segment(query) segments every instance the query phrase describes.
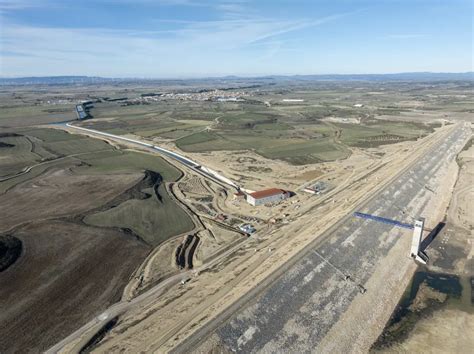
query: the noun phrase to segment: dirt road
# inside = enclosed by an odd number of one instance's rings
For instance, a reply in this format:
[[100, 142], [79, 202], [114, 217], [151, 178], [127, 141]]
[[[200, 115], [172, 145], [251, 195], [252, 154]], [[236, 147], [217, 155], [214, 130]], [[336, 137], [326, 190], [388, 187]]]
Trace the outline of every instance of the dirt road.
[[[401, 236], [399, 231], [390, 226], [379, 224], [355, 222], [347, 216], [328, 232], [318, 239], [327, 242], [320, 246], [318, 255], [308, 251], [317, 247], [314, 243], [295, 257], [296, 263], [286, 265], [244, 296], [206, 326], [202, 328], [176, 348], [176, 352], [188, 352], [196, 347], [201, 340], [216, 330], [222, 345], [233, 352], [276, 351], [303, 351], [307, 348], [315, 348], [349, 305], [366, 283], [374, 271], [375, 265], [379, 264]], [[358, 208], [371, 213], [391, 218], [398, 219], [411, 215], [418, 215], [425, 205], [422, 200], [428, 201], [433, 196], [414, 182], [430, 180], [431, 185], [440, 180], [434, 173], [453, 160], [455, 150], [451, 147], [466, 139], [459, 127], [440, 147], [424, 157], [406, 171], [402, 171], [389, 187]], [[342, 270], [350, 276], [350, 282], [344, 279], [340, 280], [340, 272], [335, 272], [334, 269]], [[383, 195], [391, 196], [390, 201], [379, 196]], [[398, 205], [404, 206], [406, 211], [402, 213]], [[233, 314], [230, 320], [226, 321], [229, 314]]]
[[[413, 151], [408, 151], [403, 154], [395, 154], [384, 162], [374, 166], [372, 171], [361, 171], [353, 176], [354, 180], [347, 184], [343, 190], [323, 202], [315, 210], [315, 204], [306, 208], [308, 212], [317, 210], [323, 216], [316, 221], [309, 214], [302, 211], [298, 221], [280, 229], [270, 229], [256, 239], [252, 239], [228, 253], [226, 257], [220, 257], [211, 273], [207, 272], [195, 279], [187, 290], [163, 295], [161, 299], [157, 299], [148, 306], [135, 309], [131, 308], [126, 314], [118, 330], [105, 338], [100, 350], [115, 350], [121, 348], [141, 348], [145, 350], [168, 350], [174, 346], [235, 301], [287, 261], [314, 239], [330, 225], [337, 221], [365, 197], [372, 194], [384, 184], [381, 179], [385, 176], [393, 176], [393, 169], [381, 168], [390, 161], [395, 166], [405, 166], [414, 161], [429, 148], [433, 146], [451, 129], [447, 128], [413, 146]], [[328, 203], [335, 197], [345, 201], [336, 205]], [[275, 252], [266, 252], [267, 247], [277, 247]], [[173, 302], [175, 296], [180, 297], [180, 305]], [[356, 182], [365, 178], [367, 186]], [[295, 235], [291, 238], [285, 238], [284, 235]], [[326, 209], [333, 211], [324, 214]], [[349, 197], [338, 196], [342, 193]], [[220, 281], [215, 282], [217, 275]]]

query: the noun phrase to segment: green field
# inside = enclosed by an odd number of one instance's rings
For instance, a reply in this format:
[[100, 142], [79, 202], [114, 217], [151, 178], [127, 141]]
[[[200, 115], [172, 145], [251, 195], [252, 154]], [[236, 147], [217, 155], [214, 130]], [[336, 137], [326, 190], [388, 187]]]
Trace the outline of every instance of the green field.
[[16, 104], [0, 107], [0, 128], [15, 128], [63, 121], [75, 118], [74, 106], [73, 104], [67, 105], [39, 105], [33, 104], [29, 105], [21, 102], [13, 102]]
[[4, 177], [16, 174], [31, 166], [61, 157], [102, 150], [113, 148], [105, 142], [100, 140], [87, 138], [83, 136], [70, 134], [56, 129], [31, 129], [29, 130], [19, 130], [16, 136], [0, 136], [0, 143], [8, 145], [0, 148], [0, 162], [2, 167], [0, 171], [0, 176]]
[[[118, 102], [96, 102], [91, 110], [94, 119], [82, 122], [83, 126], [120, 135], [134, 134], [159, 143], [163, 140], [173, 141], [177, 147], [186, 152], [196, 152], [250, 150], [268, 158], [284, 160], [293, 164], [303, 164], [341, 159], [349, 156], [352, 148], [368, 148], [410, 140], [426, 135], [433, 130], [426, 122], [424, 112], [440, 110], [440, 102], [445, 105], [443, 111], [447, 110], [464, 112], [471, 99], [464, 86], [456, 87], [404, 83], [326, 82], [317, 83], [300, 81], [259, 86], [256, 90], [245, 90], [248, 95], [242, 101], [226, 102], [211, 100], [186, 100], [167, 98], [141, 104]], [[152, 88], [136, 88], [120, 92], [114, 91], [112, 96], [135, 98], [142, 92], [153, 92]], [[415, 120], [411, 123], [396, 121], [402, 116], [413, 111], [421, 117], [419, 122]], [[340, 118], [357, 119], [361, 124], [334, 123]], [[177, 92], [187, 92], [187, 84]], [[289, 102], [285, 99], [301, 99], [297, 102]], [[384, 119], [376, 119], [382, 115]]]
[[153, 154], [141, 153], [132, 151], [113, 150], [96, 153], [86, 154], [79, 157], [81, 161], [85, 162], [87, 165], [79, 168], [85, 170], [89, 173], [122, 173], [147, 170], [154, 171], [160, 174], [164, 180], [170, 182], [175, 181], [181, 176], [181, 172], [158, 155]]
[[150, 198], [142, 200], [132, 199], [125, 202], [114, 208], [88, 216], [83, 220], [87, 223], [98, 226], [129, 228], [150, 245], [155, 246], [175, 235], [187, 232], [192, 230], [194, 226], [192, 220], [170, 197], [162, 184], [157, 190], [160, 197], [159, 199], [151, 187], [142, 191], [152, 195]]
[[9, 189], [19, 184], [27, 181], [39, 176], [49, 169], [72, 168], [76, 166], [75, 161], [71, 158], [66, 158], [64, 159], [48, 161], [44, 163], [36, 166], [31, 169], [28, 173], [22, 174], [4, 181], [0, 182], [0, 194], [4, 193]]
[[337, 128], [342, 130], [340, 138], [341, 141], [349, 146], [366, 147], [373, 147], [393, 142], [397, 142], [397, 140], [390, 140], [390, 136], [393, 139], [398, 136], [399, 141], [412, 140], [432, 132], [432, 127], [408, 122], [378, 121], [379, 122], [361, 125], [349, 124], [335, 124]]
[[[335, 92], [326, 92], [320, 101], [314, 93], [302, 91], [292, 95], [296, 97], [304, 97], [304, 101], [297, 104], [288, 104], [277, 99], [273, 106], [243, 102], [220, 103], [212, 102], [180, 102], [173, 105], [169, 102], [158, 105], [123, 107], [109, 107], [103, 106], [97, 110], [100, 117], [109, 118], [105, 120], [98, 119], [84, 124], [92, 128], [119, 134], [131, 133], [148, 138], [174, 139], [176, 146], [185, 152], [197, 152], [245, 150], [251, 150], [267, 158], [284, 160], [292, 164], [304, 164], [338, 160], [349, 157], [351, 147], [365, 148], [415, 139], [431, 132], [432, 128], [424, 124], [377, 120], [373, 118], [379, 109], [392, 110], [394, 115], [398, 115], [403, 109], [399, 107], [391, 106], [382, 99], [382, 108], [355, 108], [345, 104], [331, 102], [340, 98]], [[349, 124], [326, 122], [322, 118], [331, 116], [362, 119], [362, 124]]]
[[[31, 171], [10, 179], [0, 182], [0, 193], [4, 193], [10, 188], [39, 176], [49, 170], [55, 168], [69, 168], [72, 173], [84, 175], [101, 174], [118, 174], [142, 172], [146, 170], [157, 172], [163, 179], [164, 183], [177, 181], [183, 173], [157, 155], [125, 150], [118, 150], [101, 140], [67, 133], [63, 131], [54, 129], [30, 129], [21, 131], [22, 136], [11, 136], [1, 137], [0, 141], [11, 146], [0, 148], [0, 172], [8, 174], [14, 174], [20, 172], [23, 168], [37, 164]], [[194, 226], [189, 216], [170, 197], [162, 183], [157, 189], [160, 199], [155, 195], [153, 189], [149, 188], [143, 191], [151, 195], [149, 199], [130, 199], [111, 209], [88, 216], [87, 221], [94, 225], [127, 228], [131, 229], [148, 243], [155, 246], [170, 237], [191, 230]]]
[[[153, 189], [147, 188], [142, 191], [152, 196], [146, 200], [134, 199], [128, 200], [111, 209], [87, 216], [85, 222], [96, 226], [118, 227], [130, 229], [151, 245], [155, 246], [172, 236], [189, 231], [194, 227], [192, 220], [170, 197], [162, 183], [157, 189], [160, 198], [158, 198]], [[82, 155], [78, 158], [86, 164], [76, 169], [78, 173], [100, 174], [123, 173], [149, 170], [159, 173], [165, 182], [173, 182], [180, 178], [181, 172], [157, 155], [129, 151], [112, 150]]]
[[6, 176], [20, 172], [21, 170], [37, 161], [40, 161], [42, 157], [33, 152], [33, 144], [26, 136], [13, 136], [11, 137], [0, 137], [0, 143], [4, 144], [0, 149], [0, 159], [1, 165], [0, 176]]

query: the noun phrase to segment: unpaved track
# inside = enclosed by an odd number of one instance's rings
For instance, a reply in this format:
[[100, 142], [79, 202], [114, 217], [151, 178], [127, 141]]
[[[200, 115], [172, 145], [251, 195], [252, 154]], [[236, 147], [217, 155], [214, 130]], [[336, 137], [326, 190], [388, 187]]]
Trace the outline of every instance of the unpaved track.
[[[305, 324], [297, 325], [298, 321], [292, 322], [293, 330], [287, 328], [281, 332], [275, 332], [283, 322], [286, 315], [295, 316], [299, 313], [298, 306], [298, 293], [296, 289], [306, 289], [311, 283], [317, 286], [310, 291], [313, 297], [317, 295], [319, 286], [330, 280], [322, 280], [318, 278], [320, 274], [337, 278], [337, 274], [318, 256], [308, 253], [308, 249], [313, 249], [335, 234], [343, 228], [342, 241], [351, 234], [344, 224], [352, 224], [350, 216], [343, 219], [309, 246], [307, 250], [303, 250], [288, 263], [243, 297], [233, 304], [206, 326], [196, 332], [175, 349], [176, 352], [184, 353], [196, 348], [197, 344], [218, 328], [219, 336], [229, 349], [233, 351], [295, 351], [304, 350], [304, 348], [314, 348], [315, 343], [304, 342], [301, 347], [297, 346], [297, 336], [303, 335], [307, 328], [311, 328], [311, 323], [318, 324], [318, 335], [313, 333], [303, 341], [311, 339], [321, 338], [321, 329], [325, 322], [323, 313]], [[343, 289], [353, 296], [358, 290], [357, 284], [362, 283], [369, 273], [365, 270], [354, 277], [355, 267], [341, 262], [344, 257], [341, 253], [342, 259], [331, 260], [340, 268], [351, 274], [355, 282], [342, 282], [339, 290]], [[368, 235], [378, 230], [369, 241], [375, 243], [380, 241], [378, 235], [383, 234], [384, 227], [377, 225], [370, 225], [368, 230], [359, 233]], [[307, 276], [292, 285], [283, 285], [283, 291], [278, 290], [278, 284], [285, 284], [285, 281], [302, 272], [309, 265]], [[277, 342], [280, 336], [285, 337], [285, 330], [290, 332], [293, 339], [286, 345], [291, 343], [290, 347], [285, 347], [285, 341]], [[323, 254], [330, 254], [329, 249], [339, 246], [340, 242], [332, 242], [322, 247]], [[357, 255], [356, 259], [376, 262], [374, 253], [370, 256]], [[245, 304], [255, 299], [258, 295], [262, 295], [261, 300], [247, 309]], [[311, 298], [304, 298], [302, 303], [304, 307], [309, 307], [312, 302]], [[358, 208], [372, 204], [377, 199], [377, 195]], [[332, 316], [339, 311], [337, 302], [331, 310]], [[232, 321], [225, 324], [226, 319], [237, 312]], [[321, 294], [317, 301], [319, 307], [324, 298]], [[271, 294], [277, 296], [269, 303], [264, 302], [271, 298]], [[364, 250], [371, 250], [371, 245], [360, 248]], [[330, 289], [332, 285], [326, 284], [322, 289]], [[388, 203], [383, 198], [379, 207]], [[315, 273], [309, 270], [314, 268], [322, 270]], [[352, 252], [357, 250], [349, 247], [346, 252]], [[398, 208], [393, 208], [392, 213], [399, 213]], [[393, 189], [392, 194], [404, 184]], [[407, 169], [400, 171], [399, 176], [403, 174]], [[395, 239], [391, 239], [387, 244], [393, 243]], [[284, 308], [277, 309], [284, 303]], [[272, 341], [279, 343], [273, 346]], [[336, 279], [332, 279], [335, 283], [339, 283]]]
[[110, 307], [102, 314], [94, 318], [83, 326], [46, 351], [46, 353], [60, 353], [77, 352], [81, 350], [97, 332], [113, 318], [124, 314], [131, 309], [145, 308], [157, 298], [172, 287], [183, 281], [187, 281], [197, 272], [202, 272], [212, 267], [242, 247], [242, 242], [209, 262], [195, 269], [182, 272], [168, 278], [144, 293], [128, 301], [120, 301]]
[[[183, 323], [177, 324], [171, 328], [167, 327], [166, 336], [162, 331], [159, 337], [157, 337], [153, 340], [154, 344], [150, 343], [150, 345], [148, 345], [140, 339], [138, 338], [136, 339], [141, 341], [140, 342], [143, 348], [153, 348], [162, 350], [167, 347], [162, 347], [166, 341], [176, 334], [181, 333], [185, 334], [187, 325], [191, 325], [194, 321], [189, 321], [190, 317], [189, 316], [193, 313], [186, 313], [187, 318], [182, 318]], [[284, 245], [280, 243], [286, 240], [279, 239], [273, 240], [264, 237], [260, 241], [256, 240], [249, 240], [233, 248], [227, 252], [221, 257], [213, 262], [213, 264], [209, 264], [207, 266], [208, 268], [215, 264], [217, 264], [228, 257], [234, 254], [237, 250], [241, 249], [245, 249], [248, 253], [254, 246], [260, 244], [262, 250], [267, 245], [276, 244], [274, 243]], [[237, 282], [235, 285], [239, 284], [239, 286], [243, 284], [244, 279], [248, 285], [249, 284], [247, 276], [252, 273], [251, 269], [253, 266], [257, 267], [262, 264], [264, 259], [268, 259], [269, 255], [265, 255], [263, 259], [261, 257], [257, 259], [256, 263], [251, 265], [247, 271], [241, 272], [241, 276], [236, 277]], [[442, 130], [444, 131], [439, 133], [434, 137], [424, 140], [417, 145], [418, 149], [419, 150], [423, 147], [428, 148], [436, 139], [440, 139], [448, 130]], [[304, 245], [305, 240], [304, 238], [298, 241], [292, 242], [292, 245], [289, 245], [289, 251], [283, 254], [282, 260], [288, 259], [292, 253], [292, 248], [296, 250], [300, 248]], [[351, 194], [351, 198], [348, 201], [349, 204], [354, 201], [352, 199], [357, 200], [366, 196], [371, 193], [366, 190], [362, 189], [358, 192], [356, 188], [356, 192]], [[204, 312], [206, 312], [206, 306], [210, 306], [207, 301], [200, 304], [200, 306], [196, 308], [196, 311], [200, 312], [200, 315], [203, 315]], [[415, 151], [414, 150], [412, 154], [409, 159], [402, 160], [404, 158], [398, 157], [400, 164], [403, 161], [407, 163], [412, 159], [415, 160], [419, 151]], [[343, 214], [338, 215], [333, 213], [329, 219], [326, 217], [322, 219], [327, 219], [327, 222], [338, 220]], [[299, 228], [304, 227], [310, 225], [308, 218], [303, 218], [306, 220]], [[213, 309], [217, 310], [223, 303], [218, 304], [216, 303]], [[268, 268], [263, 267], [263, 273], [261, 272], [260, 274], [267, 274]], [[295, 227], [290, 227], [296, 231], [298, 228], [299, 227], [295, 225]], [[215, 296], [209, 297], [209, 301], [213, 302], [212, 301]], [[379, 186], [373, 186], [372, 190], [378, 189]], [[235, 282], [226, 284], [226, 288], [229, 290], [228, 286]], [[257, 276], [254, 281], [258, 281], [260, 278], [260, 276]], [[314, 236], [310, 236], [310, 239], [314, 239]], [[260, 255], [264, 255], [264, 253], [259, 252]], [[274, 257], [279, 257], [276, 253]], [[277, 264], [281, 264], [281, 262], [276, 262]], [[246, 288], [246, 285], [240, 288]], [[221, 290], [225, 291], [225, 287]], [[151, 331], [149, 335], [153, 335]], [[223, 293], [220, 297], [223, 298]], [[81, 347], [79, 345], [76, 349]], [[343, 208], [342, 210], [348, 210]], [[215, 312], [214, 310], [210, 313]], [[278, 252], [280, 249], [278, 249], [277, 254]], [[215, 295], [219, 296], [219, 294]], [[126, 346], [124, 342], [125, 348]], [[139, 307], [143, 308], [142, 306]], [[396, 158], [393, 159], [396, 160]], [[228, 296], [225, 297], [228, 298]], [[366, 177], [369, 178], [371, 177]], [[228, 301], [230, 300], [225, 300]]]
[[[379, 176], [393, 177], [394, 169], [385, 169], [378, 172], [376, 176], [366, 176], [370, 186], [358, 184], [351, 187], [350, 197], [336, 208], [339, 212], [334, 211], [327, 214], [321, 214], [317, 221], [308, 214], [298, 219], [298, 223], [291, 224], [275, 233], [275, 229], [269, 229], [267, 233], [251, 239], [240, 248], [243, 252], [234, 253], [230, 261], [220, 262], [217, 276], [205, 275], [193, 281], [194, 286], [184, 296], [180, 295], [179, 304], [172, 303], [163, 307], [155, 315], [142, 317], [137, 311], [124, 316], [129, 319], [100, 345], [99, 350], [117, 350], [129, 348], [143, 348], [140, 350], [154, 350], [167, 351], [217, 315], [251, 289], [310, 242], [322, 231], [349, 212], [351, 203], [357, 203], [381, 188], [386, 181]], [[438, 144], [439, 139], [443, 139], [452, 128], [447, 128], [420, 142], [405, 154], [399, 154], [394, 161], [394, 166], [405, 166], [419, 158], [426, 150]], [[263, 252], [269, 247], [276, 247], [276, 251], [271, 253]], [[163, 301], [170, 302], [173, 295], [169, 294]], [[158, 300], [154, 308], [162, 306]], [[334, 207], [327, 205], [324, 209], [333, 209]], [[127, 328], [129, 322], [133, 323], [132, 327]], [[258, 248], [258, 254], [252, 251]]]

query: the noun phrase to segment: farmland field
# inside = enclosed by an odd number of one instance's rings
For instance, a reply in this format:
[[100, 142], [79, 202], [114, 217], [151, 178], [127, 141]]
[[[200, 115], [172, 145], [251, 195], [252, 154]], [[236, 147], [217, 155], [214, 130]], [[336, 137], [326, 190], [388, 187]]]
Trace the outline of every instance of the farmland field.
[[175, 202], [171, 200], [163, 185], [159, 185], [154, 188], [147, 188], [142, 190], [143, 193], [147, 193], [149, 197], [145, 199], [131, 199], [121, 204], [114, 208], [87, 216], [84, 221], [89, 224], [99, 226], [112, 226], [130, 229], [139, 236], [147, 243], [153, 246], [156, 246], [171, 237], [192, 230], [194, 226], [191, 220], [186, 214]]
[[[411, 112], [412, 106], [403, 91], [393, 92], [377, 92], [378, 85], [364, 87], [358, 91], [321, 86], [317, 88], [301, 87], [287, 95], [285, 91], [272, 90], [250, 91], [244, 99], [234, 102], [222, 102], [185, 100], [174, 103], [170, 100], [156, 100], [152, 103], [128, 105], [115, 102], [96, 103], [91, 111], [93, 119], [82, 122], [83, 126], [116, 134], [133, 134], [155, 142], [170, 142], [184, 152], [197, 153], [243, 150], [253, 151], [266, 158], [286, 161], [291, 164], [300, 165], [343, 159], [349, 157], [353, 148], [368, 148], [410, 140], [415, 140], [432, 132], [439, 122], [422, 120], [409, 123], [398, 120], [402, 115]], [[283, 98], [300, 99], [296, 102], [287, 101]], [[419, 103], [413, 102], [414, 107], [418, 107]], [[365, 103], [354, 107], [359, 102]]]
[[[0, 183], [0, 208], [2, 212], [0, 227], [0, 282], [6, 286], [0, 286], [0, 305], [4, 310], [0, 315], [0, 351], [28, 352], [45, 350], [61, 338], [120, 299], [123, 290], [133, 273], [154, 247], [168, 238], [194, 228], [192, 220], [167, 194], [165, 184], [179, 179], [183, 173], [159, 156], [128, 150], [119, 150], [104, 141], [49, 128], [20, 127], [0, 136], [0, 170], [4, 175]], [[146, 171], [152, 171], [161, 181], [155, 186], [159, 195], [154, 195], [153, 186], [140, 190]], [[82, 221], [104, 212], [97, 220], [99, 225], [88, 224]], [[107, 216], [112, 202], [116, 207], [110, 210], [122, 212], [118, 217]], [[133, 229], [133, 234], [124, 229]]]
[[74, 223], [59, 221], [47, 221], [36, 223], [32, 223], [15, 231], [14, 236], [24, 243], [24, 254], [8, 269], [0, 274], [0, 305], [2, 309], [0, 316], [1, 327], [0, 346], [3, 352], [38, 352], [46, 350], [60, 338], [67, 335], [83, 323], [120, 299], [121, 290], [128, 280], [129, 276], [149, 251], [148, 247], [117, 230], [88, 227]]
[[41, 156], [33, 152], [33, 143], [26, 137], [18, 135], [16, 136], [0, 136], [0, 143], [2, 143], [0, 147], [0, 159], [2, 166], [0, 174], [1, 176], [5, 176], [17, 173], [27, 166], [31, 163], [40, 160]]
[[[227, 78], [221, 80], [131, 81], [84, 85], [50, 85], [18, 86], [0, 89], [0, 264], [0, 309], [0, 352], [41, 352], [101, 313], [121, 298], [130, 299], [166, 278], [190, 270], [180, 268], [176, 255], [178, 247], [187, 252], [186, 239], [191, 235], [197, 246], [187, 257], [196, 268], [214, 260], [246, 239], [232, 229], [243, 223], [250, 223], [258, 230], [255, 239], [263, 248], [248, 248], [255, 257], [272, 257], [269, 252], [260, 252], [276, 240], [279, 253], [288, 234], [300, 234], [308, 224], [297, 225], [299, 216], [309, 211], [330, 212], [331, 206], [344, 208], [365, 189], [356, 182], [390, 175], [384, 166], [391, 161], [398, 161], [429, 139], [415, 142], [441, 127], [462, 120], [472, 121], [472, 82], [439, 82], [315, 81], [293, 78], [282, 80], [271, 78], [239, 79]], [[88, 136], [60, 122], [73, 120], [73, 124], [148, 142], [182, 154], [230, 179], [248, 191], [274, 187], [292, 191], [292, 198], [277, 205], [267, 205], [256, 208], [234, 196], [235, 190], [208, 180], [198, 173], [128, 142]], [[179, 289], [185, 299], [188, 286], [198, 296], [178, 307], [186, 317], [195, 300], [207, 294], [212, 301], [219, 293], [211, 292], [219, 286], [236, 288], [256, 263], [245, 263], [246, 246], [231, 256]], [[300, 191], [310, 185], [324, 185], [326, 195], [307, 195]], [[90, 116], [81, 121], [75, 120], [75, 104], [86, 104]], [[216, 279], [214, 274], [242, 259], [243, 263]], [[123, 330], [120, 321], [109, 335]], [[169, 319], [162, 316], [156, 323]]]

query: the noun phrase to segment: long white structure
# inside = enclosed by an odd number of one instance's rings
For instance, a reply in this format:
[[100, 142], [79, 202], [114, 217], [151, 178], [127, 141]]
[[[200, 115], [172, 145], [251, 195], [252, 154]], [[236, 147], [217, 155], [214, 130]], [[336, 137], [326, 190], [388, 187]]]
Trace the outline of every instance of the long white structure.
[[218, 173], [218, 172], [211, 169], [203, 166], [201, 166], [203, 165], [195, 167], [211, 175], [225, 183], [234, 187], [238, 189], [239, 187], [234, 182]]
[[162, 148], [161, 147], [133, 139], [115, 135], [87, 128], [77, 126], [67, 123], [66, 126], [72, 128], [77, 129], [91, 133], [129, 142], [149, 148], [153, 149], [193, 169], [199, 173], [208, 177], [208, 178], [216, 180], [220, 182], [231, 186], [237, 189], [241, 188], [237, 184], [215, 171], [203, 166], [192, 160], [188, 158], [169, 150]]

